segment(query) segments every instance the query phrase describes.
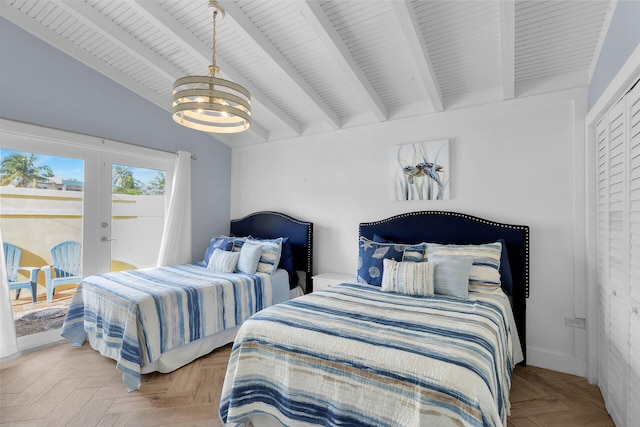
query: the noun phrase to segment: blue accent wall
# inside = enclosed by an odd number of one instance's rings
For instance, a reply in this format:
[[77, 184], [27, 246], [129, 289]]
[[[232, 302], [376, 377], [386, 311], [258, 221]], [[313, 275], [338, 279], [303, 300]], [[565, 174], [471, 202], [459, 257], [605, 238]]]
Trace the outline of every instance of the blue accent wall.
[[589, 110], [593, 107], [613, 79], [640, 43], [640, 1], [619, 0], [615, 10], [596, 65], [589, 86], [588, 100]]
[[187, 150], [198, 157], [192, 164], [192, 250], [194, 259], [201, 259], [211, 235], [228, 232], [230, 215], [231, 148], [206, 134], [180, 126], [173, 121], [169, 112], [151, 103], [5, 19], [0, 17], [0, 117], [167, 151]]

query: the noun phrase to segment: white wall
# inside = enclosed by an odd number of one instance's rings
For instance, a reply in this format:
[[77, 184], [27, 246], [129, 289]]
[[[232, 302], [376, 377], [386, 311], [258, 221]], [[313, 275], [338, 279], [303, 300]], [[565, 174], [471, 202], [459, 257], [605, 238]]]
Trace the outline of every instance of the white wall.
[[[586, 111], [586, 88], [472, 108], [393, 121], [260, 145], [232, 149], [231, 217], [239, 217], [258, 210], [277, 210], [314, 223], [314, 274], [329, 271], [351, 273], [356, 271], [358, 226], [359, 222], [379, 220], [399, 213], [420, 210], [444, 210], [457, 211], [503, 222], [529, 225], [531, 229], [531, 296], [528, 302], [528, 362], [533, 365], [581, 375], [585, 373], [585, 331], [564, 326], [564, 315], [584, 315], [584, 167], [583, 130]], [[391, 202], [389, 162], [389, 148], [397, 144], [442, 139], [450, 139], [451, 199], [446, 201]]]

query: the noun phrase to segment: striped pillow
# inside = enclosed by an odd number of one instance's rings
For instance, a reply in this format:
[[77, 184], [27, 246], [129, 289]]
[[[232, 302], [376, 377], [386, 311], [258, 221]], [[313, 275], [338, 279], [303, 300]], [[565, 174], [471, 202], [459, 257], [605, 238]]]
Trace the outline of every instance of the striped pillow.
[[473, 260], [469, 257], [463, 257], [440, 255], [430, 255], [430, 261], [434, 263], [434, 290], [435, 294], [450, 296], [467, 299], [469, 290], [469, 278]]
[[402, 261], [419, 262], [424, 261], [424, 255], [426, 247], [424, 243], [420, 244], [406, 246], [403, 251]]
[[210, 257], [207, 269], [215, 272], [232, 273], [234, 272], [240, 256], [240, 252], [226, 251], [216, 248]]
[[382, 292], [391, 292], [417, 296], [430, 296], [434, 295], [434, 263], [430, 261], [424, 262], [398, 262], [392, 259], [383, 259], [383, 270], [381, 288]]
[[257, 267], [257, 272], [263, 272], [269, 274], [273, 274], [278, 267], [281, 256], [283, 237], [273, 239], [254, 239], [251, 241], [258, 241], [262, 246], [262, 252]]
[[500, 263], [502, 246], [501, 242], [476, 245], [444, 245], [432, 243], [427, 243], [427, 247], [425, 255], [428, 260], [431, 260], [432, 255], [441, 255], [461, 257], [472, 259], [473, 263], [469, 277], [469, 290], [474, 291], [490, 290], [493, 291], [501, 286]]

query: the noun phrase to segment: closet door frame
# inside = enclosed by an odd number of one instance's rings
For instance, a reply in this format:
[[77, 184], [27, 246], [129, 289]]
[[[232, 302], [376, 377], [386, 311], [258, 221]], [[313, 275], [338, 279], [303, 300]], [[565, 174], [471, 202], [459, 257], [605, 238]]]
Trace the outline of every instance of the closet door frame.
[[586, 184], [585, 193], [587, 264], [587, 322], [588, 326], [587, 335], [587, 380], [591, 383], [598, 383], [599, 374], [598, 369], [598, 310], [599, 298], [597, 286], [597, 181], [596, 171], [597, 141], [596, 126], [609, 109], [623, 97], [640, 75], [640, 45], [634, 51], [588, 114], [585, 120], [586, 149], [585, 168], [586, 173], [585, 180]]

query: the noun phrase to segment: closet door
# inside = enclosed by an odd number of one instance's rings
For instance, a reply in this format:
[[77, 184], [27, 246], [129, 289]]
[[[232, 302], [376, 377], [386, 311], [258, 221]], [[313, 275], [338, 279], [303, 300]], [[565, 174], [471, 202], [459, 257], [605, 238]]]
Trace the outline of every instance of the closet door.
[[597, 161], [597, 256], [598, 310], [598, 380], [608, 411], [618, 427], [634, 427], [640, 418], [640, 187], [640, 84], [636, 84], [596, 125]]
[[598, 323], [597, 327], [598, 341], [598, 384], [605, 399], [607, 402], [609, 391], [608, 387], [609, 343], [609, 309], [608, 262], [609, 253], [608, 246], [604, 243], [609, 241], [609, 194], [608, 190], [609, 184], [609, 141], [608, 116], [604, 116], [596, 126], [597, 150], [597, 239], [599, 243], [597, 247], [597, 269], [598, 297]]
[[630, 363], [627, 426], [640, 420], [640, 296], [640, 84], [636, 84], [628, 95], [629, 125], [628, 129], [629, 137], [629, 259], [629, 279], [630, 285], [629, 292], [631, 309], [630, 322], [629, 349], [629, 359]]
[[627, 122], [627, 99], [623, 98], [608, 114], [609, 142], [608, 192], [609, 199], [608, 208], [608, 248], [606, 285], [608, 292], [609, 306], [608, 331], [609, 335], [607, 377], [609, 399], [606, 403], [611, 416], [619, 425], [623, 425], [627, 415], [627, 400], [629, 365], [629, 311], [627, 307], [628, 283], [627, 270], [628, 238], [626, 215], [627, 209], [626, 172]]

